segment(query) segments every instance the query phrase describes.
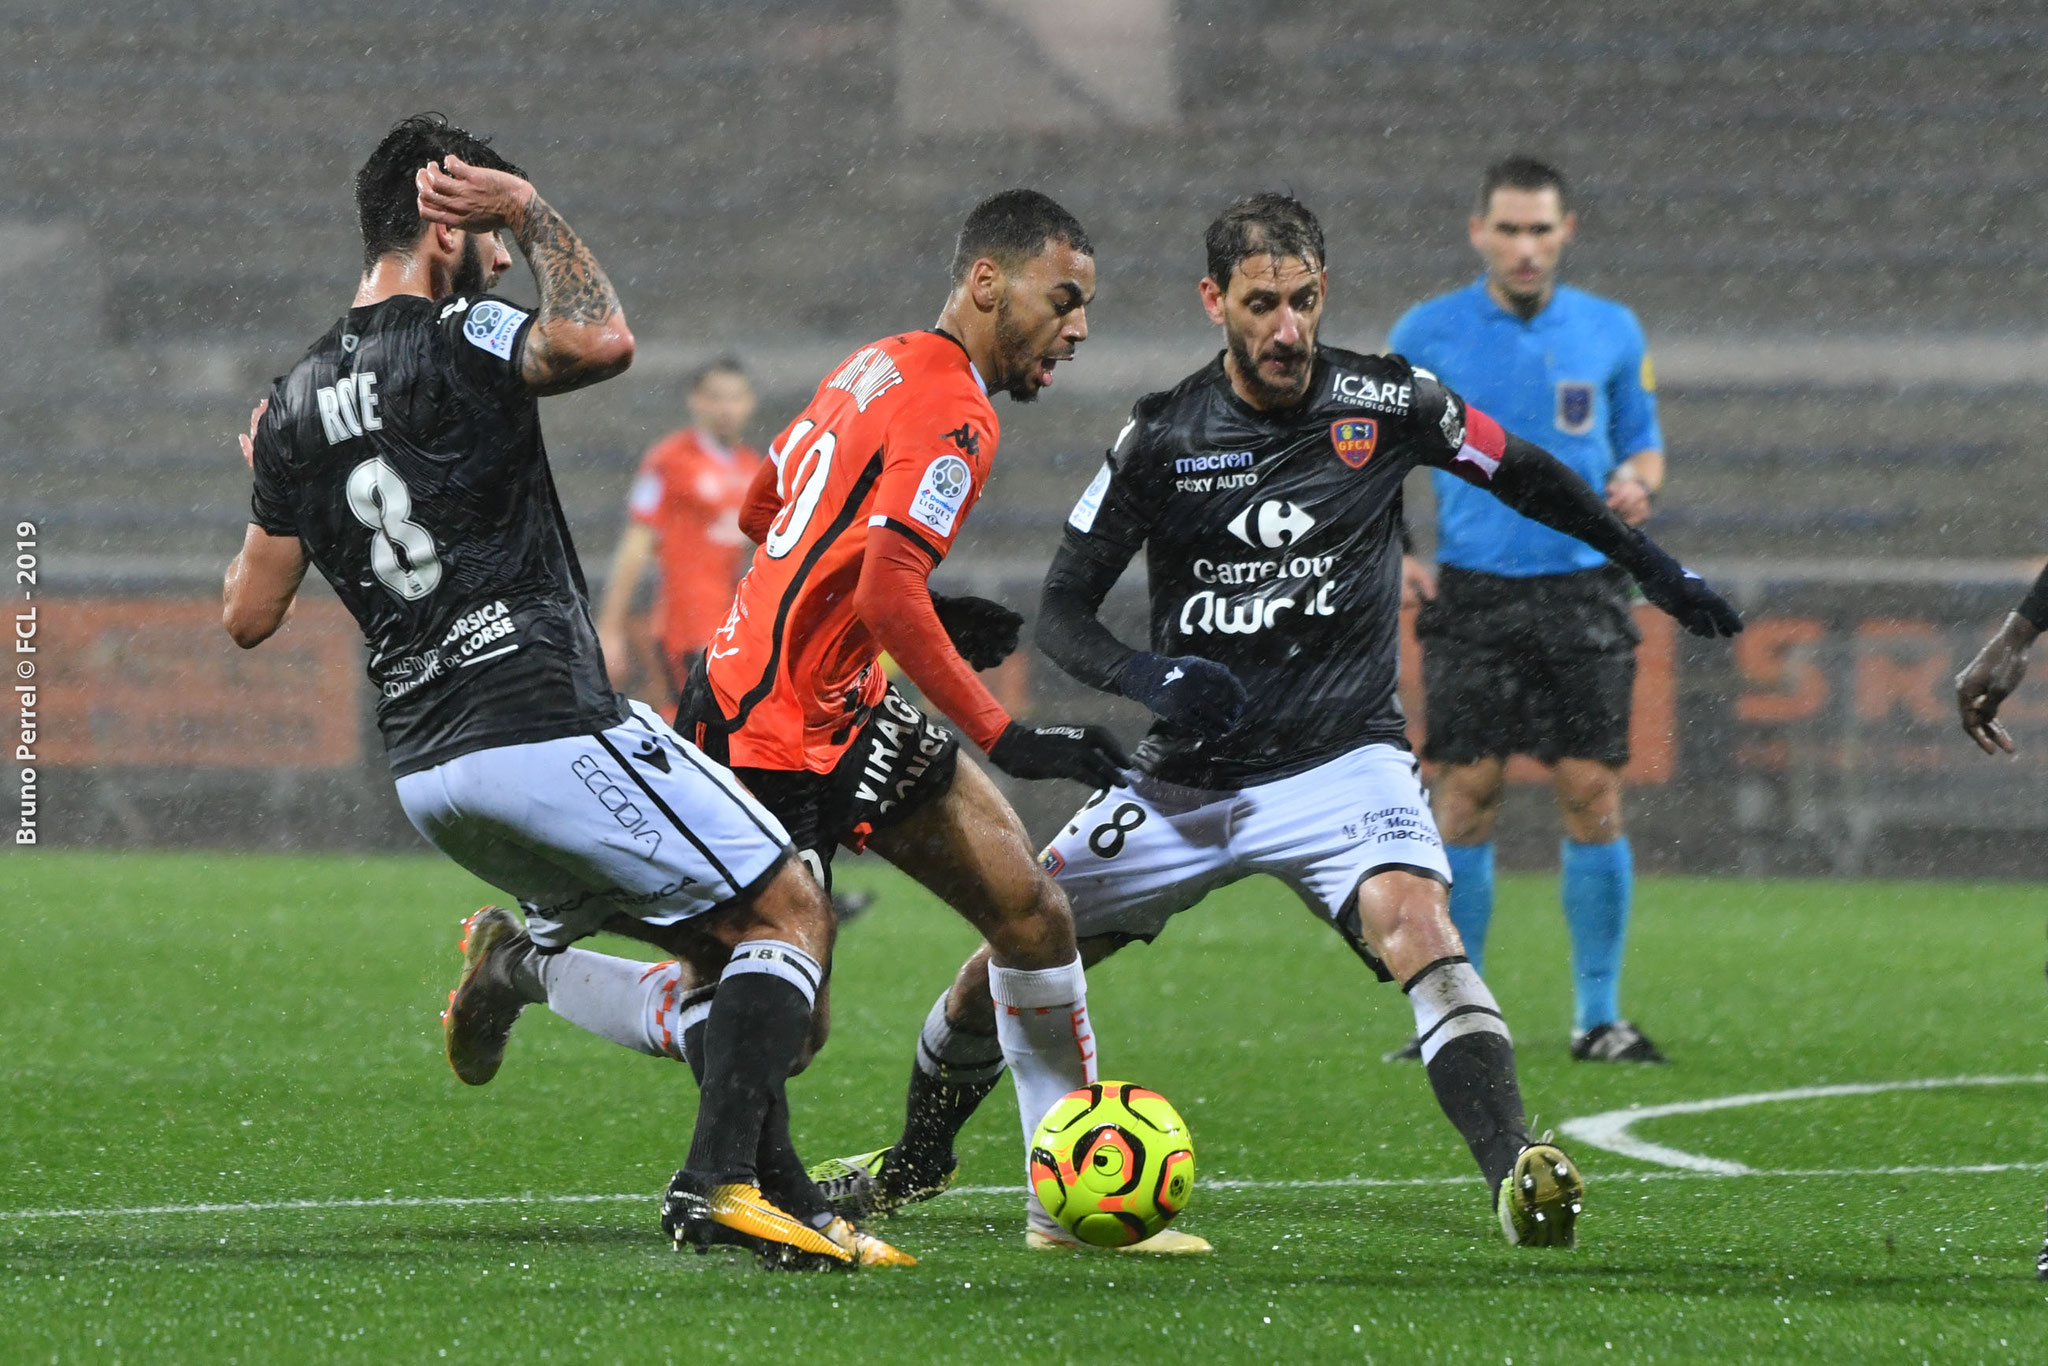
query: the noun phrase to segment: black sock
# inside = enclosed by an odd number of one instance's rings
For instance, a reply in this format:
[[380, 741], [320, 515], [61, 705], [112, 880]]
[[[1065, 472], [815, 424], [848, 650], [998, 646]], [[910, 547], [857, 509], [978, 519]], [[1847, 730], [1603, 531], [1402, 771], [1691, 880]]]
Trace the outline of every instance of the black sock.
[[955, 1140], [969, 1118], [997, 1084], [1000, 1076], [964, 1084], [939, 1079], [914, 1065], [909, 1086], [904, 1131], [883, 1166], [884, 1186], [892, 1185], [892, 1178], [907, 1178], [907, 1184], [918, 1184], [944, 1176], [954, 1165]]
[[1529, 1140], [1515, 1069], [1513, 1045], [1505, 1034], [1489, 1031], [1461, 1034], [1443, 1043], [1426, 1064], [1427, 1073], [1441, 1108], [1466, 1141], [1490, 1188], [1496, 1195], [1501, 1182], [1512, 1170], [1516, 1157]]
[[[831, 1207], [807, 1173], [791, 1137], [786, 1094], [778, 1098], [767, 1114], [754, 1161], [758, 1183], [765, 1196], [785, 1211], [820, 1228], [834, 1216]], [[701, 1087], [704, 1074], [704, 1041], [708, 1020], [701, 1018], [685, 1029], [681, 1040], [684, 1057]], [[715, 987], [699, 989], [685, 998], [684, 1005], [714, 999]]]
[[702, 1037], [703, 1076], [701, 1101], [686, 1171], [713, 1182], [758, 1181], [757, 1158], [767, 1118], [779, 1106], [786, 1107], [785, 1082], [808, 1036], [812, 1003], [805, 993], [783, 977], [760, 971], [734, 972], [729, 968], [721, 983]]
[[885, 1162], [881, 1175], [885, 1190], [898, 1197], [944, 1177], [954, 1165], [954, 1143], [963, 1126], [1000, 1079], [1005, 1065], [997, 1037], [968, 1029], [947, 1019], [950, 989], [936, 1000], [921, 1031], [908, 1090], [904, 1131]]

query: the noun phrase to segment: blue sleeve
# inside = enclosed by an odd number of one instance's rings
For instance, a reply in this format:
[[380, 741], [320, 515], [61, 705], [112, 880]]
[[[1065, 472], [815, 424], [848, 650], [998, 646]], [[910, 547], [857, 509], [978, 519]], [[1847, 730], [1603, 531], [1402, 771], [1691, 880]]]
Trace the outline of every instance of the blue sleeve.
[[1430, 368], [1423, 354], [1427, 349], [1426, 330], [1421, 318], [1423, 305], [1417, 305], [1403, 314], [1390, 331], [1387, 344], [1387, 354], [1398, 354], [1417, 364]]
[[1641, 326], [1631, 311], [1620, 310], [1624, 342], [1614, 370], [1607, 382], [1610, 438], [1617, 463], [1644, 449], [1663, 450], [1663, 440], [1657, 417], [1653, 375]]

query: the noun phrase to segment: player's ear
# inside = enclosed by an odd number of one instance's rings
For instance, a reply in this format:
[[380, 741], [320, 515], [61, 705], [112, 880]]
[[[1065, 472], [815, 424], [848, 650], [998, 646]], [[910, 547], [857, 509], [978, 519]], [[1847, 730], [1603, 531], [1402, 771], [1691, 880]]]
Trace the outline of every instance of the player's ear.
[[1468, 220], [1468, 240], [1475, 251], [1483, 252], [1483, 242], [1485, 230], [1485, 218], [1481, 215], [1472, 215]]
[[1568, 244], [1575, 234], [1578, 223], [1578, 216], [1576, 211], [1567, 211], [1563, 216], [1561, 222], [1560, 245]]
[[1206, 314], [1214, 324], [1220, 325], [1224, 324], [1224, 290], [1212, 278], [1205, 276], [1199, 281], [1198, 290]]
[[1007, 283], [1004, 272], [996, 262], [988, 258], [978, 258], [971, 266], [965, 283], [970, 300], [978, 310], [987, 313], [995, 312], [1003, 296]]

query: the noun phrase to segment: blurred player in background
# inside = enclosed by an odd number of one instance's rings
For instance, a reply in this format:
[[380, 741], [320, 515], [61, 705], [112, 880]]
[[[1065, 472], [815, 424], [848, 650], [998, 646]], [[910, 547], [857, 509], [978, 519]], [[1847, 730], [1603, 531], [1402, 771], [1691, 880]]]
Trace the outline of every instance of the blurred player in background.
[[[2048, 568], [2043, 569], [2023, 600], [1954, 681], [1963, 729], [1987, 755], [2016, 755], [2016, 745], [2004, 725], [1996, 718], [2004, 702], [2018, 687], [2027, 673], [2029, 650], [2048, 623]], [[2048, 1282], [2048, 1243], [2044, 1243], [2036, 1262], [2037, 1279]]]
[[[1228, 343], [1223, 353], [1170, 390], [1141, 398], [1071, 515], [1045, 582], [1036, 642], [1064, 671], [1089, 686], [1143, 703], [1159, 718], [1139, 748], [1137, 766], [1090, 799], [1041, 857], [1070, 899], [1086, 963], [1155, 937], [1214, 889], [1263, 872], [1284, 882], [1384, 980], [1399, 982], [1411, 1003], [1430, 1087], [1486, 1178], [1504, 1234], [1514, 1244], [1569, 1245], [1583, 1187], [1567, 1155], [1527, 1130], [1511, 1039], [1495, 999], [1468, 962], [1446, 911], [1447, 866], [1407, 742], [1397, 690], [1402, 583], [1401, 508], [1404, 476], [1425, 465], [1612, 555], [1688, 630], [1712, 638], [1741, 629], [1732, 608], [1604, 506], [1598, 493], [1569, 468], [1403, 361], [1318, 344], [1328, 284], [1323, 229], [1303, 204], [1269, 193], [1235, 203], [1208, 228], [1201, 300]], [[883, 1212], [944, 1189], [955, 1168], [954, 1139], [1003, 1064], [992, 1035], [1003, 1017], [978, 954], [930, 1010], [916, 1050], [903, 1135], [891, 1147], [821, 1165], [812, 1172], [844, 1211]], [[1142, 548], [1151, 606], [1149, 649], [1127, 647], [1099, 619], [1100, 604]], [[1079, 1245], [1031, 1200], [1026, 1245], [1044, 1249]], [[1171, 1227], [1126, 1251], [1202, 1252], [1207, 1242]]]
[[[1549, 767], [1563, 825], [1561, 896], [1571, 939], [1575, 1002], [1570, 1054], [1578, 1060], [1661, 1063], [1663, 1053], [1619, 1012], [1618, 989], [1633, 888], [1633, 860], [1621, 813], [1639, 629], [1632, 619], [1629, 576], [1597, 548], [1536, 522], [1441, 471], [1436, 471], [1438, 583], [1417, 617], [1425, 664], [1426, 758], [1439, 765], [1433, 803], [1454, 876], [1449, 910], [1475, 968], [1481, 967], [1494, 899], [1494, 832], [1510, 756], [1527, 753]], [[1388, 350], [1435, 374], [1518, 436], [1545, 447], [1606, 496], [1607, 505], [1630, 527], [1646, 521], [1666, 470], [1644, 333], [1629, 309], [1558, 282], [1559, 258], [1577, 228], [1562, 174], [1539, 161], [1517, 155], [1487, 168], [1468, 232], [1486, 270], [1471, 286], [1416, 306], [1395, 324]], [[1419, 1057], [1414, 1039], [1388, 1059]]]
[[[608, 929], [680, 952], [720, 985], [693, 1143], [664, 1200], [664, 1225], [677, 1244], [738, 1243], [778, 1266], [909, 1261], [841, 1220], [801, 1221], [765, 1199], [756, 1185], [755, 1154], [804, 1043], [832, 937], [831, 909], [772, 815], [643, 704], [630, 703], [610, 686], [542, 439], [537, 399], [593, 385], [628, 368], [635, 347], [615, 291], [587, 247], [510, 162], [437, 114], [404, 119], [382, 141], [355, 179], [365, 267], [354, 302], [259, 405], [244, 449], [254, 476], [251, 527], [225, 579], [224, 625], [237, 644], [252, 649], [278, 630], [308, 567], [317, 567], [364, 630], [380, 725], [402, 807], [418, 830], [459, 865], [519, 899], [529, 919], [489, 906], [466, 921], [466, 971], [443, 1018], [449, 1062], [464, 1081], [477, 1085], [496, 1073], [521, 991], [559, 1001], [564, 1012], [602, 1011], [607, 1004], [570, 959], [572, 941]], [[510, 232], [530, 266], [541, 298], [536, 309], [484, 292], [511, 263], [498, 234]], [[486, 957], [507, 985], [505, 1000], [475, 988]]]
[[[668, 711], [689, 675], [691, 662], [723, 622], [752, 545], [738, 528], [739, 512], [763, 457], [741, 440], [756, 408], [754, 389], [737, 358], [722, 356], [697, 369], [689, 378], [686, 397], [693, 425], [667, 435], [646, 452], [629, 495], [628, 518], [619, 540], [597, 623], [607, 663], [626, 690], [656, 699]], [[654, 659], [648, 661], [644, 634], [630, 620], [634, 598], [649, 565], [657, 566], [657, 590], [650, 620]], [[657, 668], [643, 673], [641, 666], [650, 661]]]
[[[685, 689], [677, 726], [735, 772], [787, 829], [810, 867], [828, 887], [835, 848], [872, 849], [927, 887], [971, 923], [991, 947], [990, 984], [1009, 1009], [997, 1030], [997, 1059], [1012, 1070], [1024, 1112], [1034, 1117], [1095, 1076], [1083, 972], [1066, 898], [1038, 863], [1019, 817], [953, 734], [910, 703], [885, 677], [882, 652], [1001, 769], [1015, 777], [1112, 784], [1128, 756], [1097, 726], [1034, 726], [1014, 721], [974, 674], [1013, 650], [1022, 617], [992, 602], [934, 596], [928, 584], [978, 500], [1001, 438], [991, 393], [1032, 402], [1088, 333], [1086, 310], [1096, 287], [1092, 246], [1079, 222], [1045, 195], [1021, 188], [994, 195], [971, 209], [955, 243], [949, 296], [934, 327], [886, 336], [845, 358], [776, 441], [748, 497], [740, 525], [760, 546], [721, 627]], [[542, 999], [573, 1022], [634, 1050], [702, 1065], [725, 984], [687, 963], [649, 965], [570, 949], [573, 971], [609, 985], [611, 1007], [599, 1018], [562, 1011], [553, 994], [514, 996], [516, 983], [500, 977], [506, 1009]], [[788, 1141], [786, 1104], [774, 1113], [757, 1168], [784, 1173], [766, 1192], [814, 1223], [833, 1217]], [[813, 1046], [823, 1041], [826, 1000], [821, 982]]]

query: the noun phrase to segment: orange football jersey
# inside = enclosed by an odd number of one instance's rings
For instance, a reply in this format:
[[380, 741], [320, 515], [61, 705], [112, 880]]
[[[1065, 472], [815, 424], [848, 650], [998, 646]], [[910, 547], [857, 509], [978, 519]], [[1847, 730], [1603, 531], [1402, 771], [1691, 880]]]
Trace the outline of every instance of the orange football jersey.
[[770, 449], [781, 505], [708, 652], [708, 675], [719, 704], [736, 727], [730, 738], [731, 763], [739, 767], [828, 772], [851, 742], [860, 721], [887, 687], [873, 638], [852, 607], [871, 526], [885, 525], [922, 545], [936, 563], [945, 557], [985, 481], [1000, 437], [997, 416], [962, 345], [942, 332], [899, 334], [862, 348], [837, 367]]
[[661, 439], [645, 455], [628, 500], [630, 517], [656, 532], [660, 587], [653, 615], [656, 636], [673, 680], [685, 677], [687, 656], [705, 647], [722, 620], [751, 545], [740, 531], [736, 520], [761, 456], [743, 443], [725, 451], [695, 429], [683, 429]]

